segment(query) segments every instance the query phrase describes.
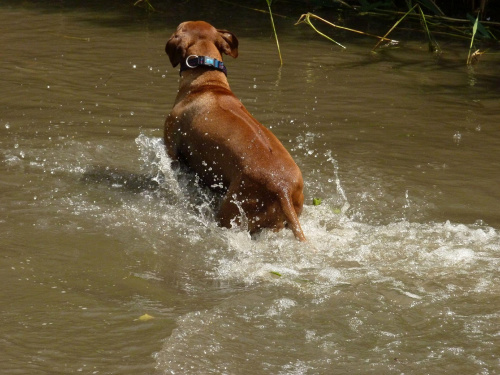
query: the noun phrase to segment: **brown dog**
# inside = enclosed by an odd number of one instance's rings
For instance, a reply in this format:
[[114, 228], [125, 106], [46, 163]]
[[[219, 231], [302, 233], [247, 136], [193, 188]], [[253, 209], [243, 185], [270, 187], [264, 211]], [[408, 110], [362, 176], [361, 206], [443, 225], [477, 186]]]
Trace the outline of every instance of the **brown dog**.
[[226, 69], [222, 61], [222, 53], [236, 58], [238, 54], [238, 40], [231, 32], [216, 29], [204, 21], [182, 22], [168, 41], [165, 49], [173, 66], [181, 65], [181, 75], [179, 91], [173, 108], [166, 120], [164, 136], [168, 154], [174, 160], [178, 160], [196, 173], [205, 185], [225, 194], [217, 215], [220, 225], [230, 228], [233, 221], [237, 220], [243, 210], [248, 220], [248, 228], [251, 234], [263, 228], [282, 229], [286, 223], [292, 230], [297, 240], [306, 241], [298, 219], [303, 207], [303, 181], [300, 169], [278, 139], [265, 127], [253, 118], [231, 91], [226, 76]]

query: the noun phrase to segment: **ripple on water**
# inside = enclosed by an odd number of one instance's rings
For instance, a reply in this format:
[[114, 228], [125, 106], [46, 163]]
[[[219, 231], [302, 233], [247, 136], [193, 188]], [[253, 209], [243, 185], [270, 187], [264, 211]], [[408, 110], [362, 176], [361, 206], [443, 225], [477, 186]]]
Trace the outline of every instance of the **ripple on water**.
[[[219, 228], [215, 223], [213, 212], [215, 200], [211, 194], [198, 188], [192, 178], [172, 168], [161, 139], [140, 135], [136, 140], [142, 164], [141, 173], [122, 173], [112, 170], [92, 170], [71, 160], [50, 165], [50, 159], [43, 161], [41, 168], [84, 175], [83, 182], [90, 182], [88, 192], [73, 195], [60, 192], [47, 202], [57, 206], [54, 210], [70, 209], [74, 215], [90, 217], [125, 242], [139, 238], [164, 265], [159, 269], [186, 274], [184, 289], [187, 293], [211, 296], [206, 280], [217, 283], [232, 291], [207, 308], [203, 307], [181, 315], [175, 329], [155, 356], [159, 373], [281, 373], [285, 374], [328, 373], [333, 369], [356, 372], [361, 368], [382, 372], [430, 372], [451, 363], [477, 374], [499, 365], [494, 358], [495, 343], [498, 339], [499, 312], [488, 307], [488, 301], [498, 299], [500, 237], [495, 229], [480, 225], [468, 226], [449, 222], [437, 223], [415, 223], [402, 220], [384, 225], [374, 225], [356, 221], [340, 208], [347, 203], [339, 178], [331, 179], [338, 196], [317, 206], [306, 205], [300, 220], [309, 240], [305, 245], [295, 240], [291, 231], [264, 231], [253, 238], [244, 230]], [[163, 275], [152, 272], [140, 276], [148, 280], [163, 280]], [[331, 162], [331, 175], [336, 176]]]

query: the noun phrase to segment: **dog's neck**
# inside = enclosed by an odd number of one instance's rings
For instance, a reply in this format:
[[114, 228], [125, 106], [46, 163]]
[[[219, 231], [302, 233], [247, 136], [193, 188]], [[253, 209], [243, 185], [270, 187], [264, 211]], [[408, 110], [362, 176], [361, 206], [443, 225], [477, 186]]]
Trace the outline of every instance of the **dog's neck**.
[[176, 103], [182, 100], [192, 92], [194, 92], [203, 87], [210, 86], [213, 88], [221, 88], [230, 91], [230, 87], [227, 78], [223, 72], [206, 68], [200, 67], [199, 68], [186, 70], [181, 72], [181, 76], [179, 84], [179, 89], [176, 100]]

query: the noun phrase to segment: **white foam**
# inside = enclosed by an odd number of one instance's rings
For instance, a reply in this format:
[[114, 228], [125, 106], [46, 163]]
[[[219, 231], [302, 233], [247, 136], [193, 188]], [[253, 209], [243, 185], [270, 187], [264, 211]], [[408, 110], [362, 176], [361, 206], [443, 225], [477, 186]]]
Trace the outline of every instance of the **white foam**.
[[[194, 184], [190, 185], [183, 174], [173, 170], [162, 141], [141, 135], [136, 141], [140, 149], [144, 172], [158, 181], [160, 191], [166, 191], [178, 198], [165, 203], [144, 197], [123, 203], [122, 209], [108, 212], [115, 221], [128, 223], [150, 240], [156, 249], [173, 234], [179, 244], [168, 247], [179, 264], [185, 265], [187, 270], [200, 269], [206, 276], [228, 288], [236, 286], [229, 297], [214, 304], [214, 308], [186, 313], [178, 321], [178, 326], [166, 340], [164, 346], [156, 356], [158, 373], [202, 373], [208, 369], [215, 373], [251, 372], [305, 374], [312, 369], [320, 371], [332, 368], [332, 359], [344, 362], [355, 347], [359, 335], [368, 335], [381, 344], [372, 349], [372, 361], [394, 360], [378, 357], [400, 350], [400, 346], [408, 342], [402, 329], [419, 330], [418, 326], [430, 324], [425, 316], [431, 306], [438, 304], [443, 312], [440, 324], [466, 319], [445, 307], [450, 299], [475, 293], [489, 294], [494, 287], [500, 267], [500, 235], [495, 229], [454, 223], [414, 223], [402, 220], [383, 225], [368, 224], [355, 220], [359, 215], [349, 216], [346, 195], [335, 167], [332, 185], [338, 196], [324, 199], [320, 206], [305, 205], [300, 221], [308, 239], [305, 244], [297, 241], [290, 230], [275, 232], [266, 230], [253, 238], [242, 228], [223, 229], [217, 226], [213, 216], [213, 198]], [[463, 334], [473, 338], [491, 330], [488, 325], [493, 318], [486, 316], [466, 325]], [[182, 288], [191, 293], [206, 290], [206, 279], [197, 280], [191, 276]], [[462, 353], [458, 345], [443, 349], [452, 356]], [[387, 317], [392, 316], [403, 321], [402, 327]], [[249, 355], [246, 348], [254, 348]]]
[[166, 187], [173, 192], [179, 197], [183, 195], [181, 188], [178, 181], [177, 175], [171, 167], [172, 161], [167, 155], [163, 139], [159, 138], [148, 137], [144, 134], [140, 134], [135, 141], [139, 148], [141, 154], [140, 158], [143, 164], [142, 167], [144, 172], [152, 176], [153, 180]]
[[437, 257], [436, 261], [440, 261], [447, 265], [455, 265], [459, 263], [469, 263], [473, 261], [475, 257], [474, 251], [468, 248], [450, 248], [450, 246], [442, 246], [436, 250], [432, 253], [433, 257]]

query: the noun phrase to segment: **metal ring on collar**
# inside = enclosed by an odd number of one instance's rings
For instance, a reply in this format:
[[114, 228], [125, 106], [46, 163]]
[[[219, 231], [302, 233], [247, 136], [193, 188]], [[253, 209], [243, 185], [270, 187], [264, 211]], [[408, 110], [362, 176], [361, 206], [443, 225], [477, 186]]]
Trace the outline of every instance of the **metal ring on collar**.
[[189, 68], [196, 68], [196, 66], [191, 66], [188, 61], [189, 61], [189, 59], [194, 57], [194, 58], [198, 59], [199, 56], [197, 55], [191, 55], [187, 57], [185, 61], [186, 62], [186, 66]]

